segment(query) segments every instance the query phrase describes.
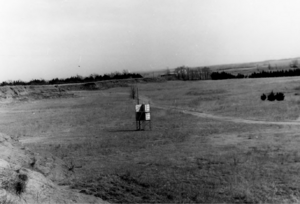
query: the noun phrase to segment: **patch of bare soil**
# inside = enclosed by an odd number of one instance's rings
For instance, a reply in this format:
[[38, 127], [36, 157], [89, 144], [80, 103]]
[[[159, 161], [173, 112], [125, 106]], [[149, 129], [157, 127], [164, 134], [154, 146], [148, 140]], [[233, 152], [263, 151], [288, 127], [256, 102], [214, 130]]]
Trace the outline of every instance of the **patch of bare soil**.
[[9, 203], [13, 204], [26, 203], [36, 204], [45, 203], [106, 203], [98, 198], [82, 194], [70, 189], [62, 183], [58, 186], [58, 181], [62, 182], [72, 177], [72, 172], [69, 171], [68, 165], [61, 160], [52, 156], [53, 157], [43, 157], [30, 151], [24, 147], [17, 141], [13, 140], [10, 136], [4, 134], [0, 134], [0, 203]]
[[[47, 203], [106, 203], [102, 199], [80, 193], [68, 187], [70, 181], [74, 176], [72, 170], [72, 164], [67, 164], [62, 160], [50, 154], [41, 156], [40, 154], [32, 152], [10, 136], [2, 133], [0, 133], [0, 203], [7, 203], [14, 204], [25, 203], [36, 204]], [[60, 87], [50, 86], [6, 86], [4, 87], [0, 87], [0, 103], [5, 104], [10, 104], [19, 103], [23, 101], [33, 101], [43, 99], [49, 99], [71, 97], [75, 95], [67, 92]]]
[[68, 84], [56, 85], [56, 87], [59, 87], [64, 89], [65, 90], [73, 91], [80, 90], [101, 90], [118, 87], [128, 87], [131, 85], [129, 84], [142, 83], [151, 83], [164, 82], [167, 80], [163, 78], [138, 78], [136, 79], [130, 79], [114, 80], [110, 80], [94, 82], [82, 83], [72, 84]]
[[49, 86], [8, 86], [0, 87], [0, 102], [3, 103], [21, 101], [25, 101], [43, 99], [47, 99], [65, 97], [70, 97], [74, 96], [74, 94], [66, 92], [63, 88], [56, 87], [51, 85]]

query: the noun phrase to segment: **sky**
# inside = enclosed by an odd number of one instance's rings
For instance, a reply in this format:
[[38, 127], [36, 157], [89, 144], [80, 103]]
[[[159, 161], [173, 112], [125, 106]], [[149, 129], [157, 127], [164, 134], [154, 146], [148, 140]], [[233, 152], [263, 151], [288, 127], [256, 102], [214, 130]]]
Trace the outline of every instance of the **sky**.
[[102, 74], [126, 70], [133, 72], [148, 71], [178, 67], [183, 65], [192, 67], [287, 58], [300, 57], [300, 14], [299, 10], [300, 2], [293, 0], [286, 1], [280, 0], [10, 0], [0, 2], [0, 81], [13, 80], [21, 80], [63, 78], [77, 75], [88, 76], [92, 74]]

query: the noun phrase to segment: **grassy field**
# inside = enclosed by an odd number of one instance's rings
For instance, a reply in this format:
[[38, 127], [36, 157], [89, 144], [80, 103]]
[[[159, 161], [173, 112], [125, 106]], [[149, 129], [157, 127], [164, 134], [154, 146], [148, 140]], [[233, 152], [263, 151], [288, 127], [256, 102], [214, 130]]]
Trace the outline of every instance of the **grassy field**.
[[[21, 103], [2, 105], [0, 109], [1, 114], [0, 127], [2, 132], [17, 137], [32, 150], [46, 155], [50, 154], [59, 157], [69, 164], [74, 176], [66, 184], [83, 193], [94, 195], [110, 202], [145, 203], [149, 202], [178, 203], [207, 203], [211, 202], [226, 203], [247, 203], [272, 202], [281, 203], [300, 202], [300, 186], [298, 173], [300, 169], [300, 152], [298, 148], [300, 141], [298, 134], [300, 125], [290, 124], [280, 125], [247, 123], [241, 119], [260, 121], [297, 121], [299, 116], [299, 107], [300, 78], [275, 78], [271, 79], [255, 79], [183, 82], [177, 81], [158, 83], [139, 84], [139, 91], [144, 102], [150, 102], [152, 114], [152, 131], [135, 131], [134, 101], [129, 98], [129, 88], [115, 88], [102, 91], [91, 91], [73, 92], [77, 97], [69, 98], [42, 100]], [[272, 91], [276, 92], [283, 91], [287, 100], [279, 102], [260, 101], [260, 94]], [[187, 110], [197, 113], [207, 113], [217, 116], [216, 118], [202, 117], [181, 112]], [[223, 120], [223, 116], [242, 120]]]
[[[158, 86], [154, 84], [149, 86], [147, 85], [141, 87], [143, 93], [145, 93], [150, 99], [159, 104], [167, 106], [173, 105], [171, 106], [181, 107], [202, 112], [211, 113], [219, 115], [238, 117], [257, 120], [284, 121], [296, 120], [299, 116], [300, 83], [299, 78], [277, 78], [273, 79], [267, 78], [265, 79], [254, 79], [210, 81], [194, 82], [182, 82], [174, 81], [170, 82], [163, 87]], [[261, 101], [260, 97], [263, 93], [267, 94], [272, 91], [277, 92], [284, 92], [286, 97], [285, 101], [278, 102], [278, 101], [273, 102]]]

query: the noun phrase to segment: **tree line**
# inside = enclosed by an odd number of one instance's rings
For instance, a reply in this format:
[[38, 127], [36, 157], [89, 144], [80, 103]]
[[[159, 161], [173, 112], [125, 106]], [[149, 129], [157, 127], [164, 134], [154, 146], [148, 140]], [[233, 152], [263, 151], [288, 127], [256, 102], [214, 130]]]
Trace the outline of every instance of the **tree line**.
[[135, 73], [130, 73], [124, 72], [122, 73], [116, 72], [114, 73], [101, 75], [95, 74], [91, 74], [90, 76], [86, 77], [85, 77], [78, 75], [63, 79], [55, 78], [48, 81], [47, 81], [43, 79], [34, 79], [28, 82], [25, 82], [20, 80], [12, 81], [12, 80], [1, 82], [0, 86], [4, 86], [25, 85], [51, 85], [58, 84], [79, 83], [94, 82], [98, 81], [122, 79], [137, 78], [143, 78], [141, 74]]
[[275, 77], [281, 77], [296, 76], [300, 76], [300, 69], [292, 69], [288, 70], [284, 70], [272, 71], [267, 71], [255, 72], [249, 75], [248, 77], [251, 78], [258, 78]]
[[235, 79], [246, 78], [246, 76], [242, 74], [239, 73], [238, 75], [233, 75], [233, 74], [222, 71], [223, 72], [215, 72], [211, 73], [211, 79], [214, 80], [230, 79]]
[[240, 74], [235, 75], [224, 71], [220, 72], [212, 72], [209, 67], [199, 68], [190, 68], [185, 66], [181, 66], [176, 68], [172, 74], [168, 69], [166, 73], [166, 74], [161, 76], [163, 76], [170, 77], [174, 79], [181, 80], [206, 80], [210, 79], [215, 80], [234, 79], [249, 78], [258, 78], [277, 77], [300, 76], [300, 69], [290, 66], [295, 69], [286, 70], [266, 71], [264, 71], [264, 70], [256, 72], [253, 73], [248, 75]]
[[[179, 67], [175, 68], [174, 72], [175, 78], [179, 80], [206, 80], [211, 78], [211, 71], [208, 67], [200, 68], [191, 68], [184, 66]], [[168, 72], [167, 73], [168, 75]]]
[[285, 70], [269, 71], [265, 71], [255, 72], [249, 75], [245, 75], [241, 74], [235, 75], [222, 71], [224, 72], [213, 72], [211, 75], [211, 79], [214, 80], [228, 79], [247, 78], [259, 78], [278, 77], [287, 77], [296, 76], [300, 76], [300, 69], [291, 69], [289, 70]]
[[165, 77], [172, 76], [176, 79], [179, 80], [206, 80], [213, 79], [211, 80], [226, 79], [240, 78], [244, 78], [246, 77], [242, 74], [235, 75], [222, 71], [224, 72], [212, 72], [210, 68], [206, 67], [200, 68], [201, 67], [195, 68], [191, 68], [184, 66], [183, 66], [175, 68], [173, 75], [168, 69], [165, 75], [163, 75], [161, 76], [167, 76]]

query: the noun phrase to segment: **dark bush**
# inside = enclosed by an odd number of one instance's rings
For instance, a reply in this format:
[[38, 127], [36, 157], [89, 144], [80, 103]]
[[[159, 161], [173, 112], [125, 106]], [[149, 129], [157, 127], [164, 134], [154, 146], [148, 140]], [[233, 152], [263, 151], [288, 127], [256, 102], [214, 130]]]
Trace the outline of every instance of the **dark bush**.
[[267, 96], [269, 97], [267, 97], [269, 101], [273, 101], [277, 98], [275, 98], [275, 93], [274, 95], [273, 91]]
[[19, 195], [25, 192], [26, 188], [26, 184], [28, 180], [28, 176], [25, 174], [19, 174], [18, 176], [18, 180], [15, 184], [15, 190], [17, 195]]
[[267, 97], [265, 94], [262, 94], [261, 96], [261, 100], [265, 101]]
[[19, 181], [15, 183], [15, 188], [16, 192], [14, 192], [18, 195], [19, 195], [25, 192], [26, 187], [26, 183], [24, 182]]
[[230, 73], [224, 72], [224, 71], [222, 72], [215, 72], [211, 73], [211, 79], [214, 80], [230, 79], [236, 79], [245, 78], [245, 76], [244, 75], [239, 73], [238, 75], [234, 75]]
[[275, 97], [277, 101], [283, 101], [285, 97], [285, 95], [281, 92], [277, 92], [279, 93], [276, 93]]

